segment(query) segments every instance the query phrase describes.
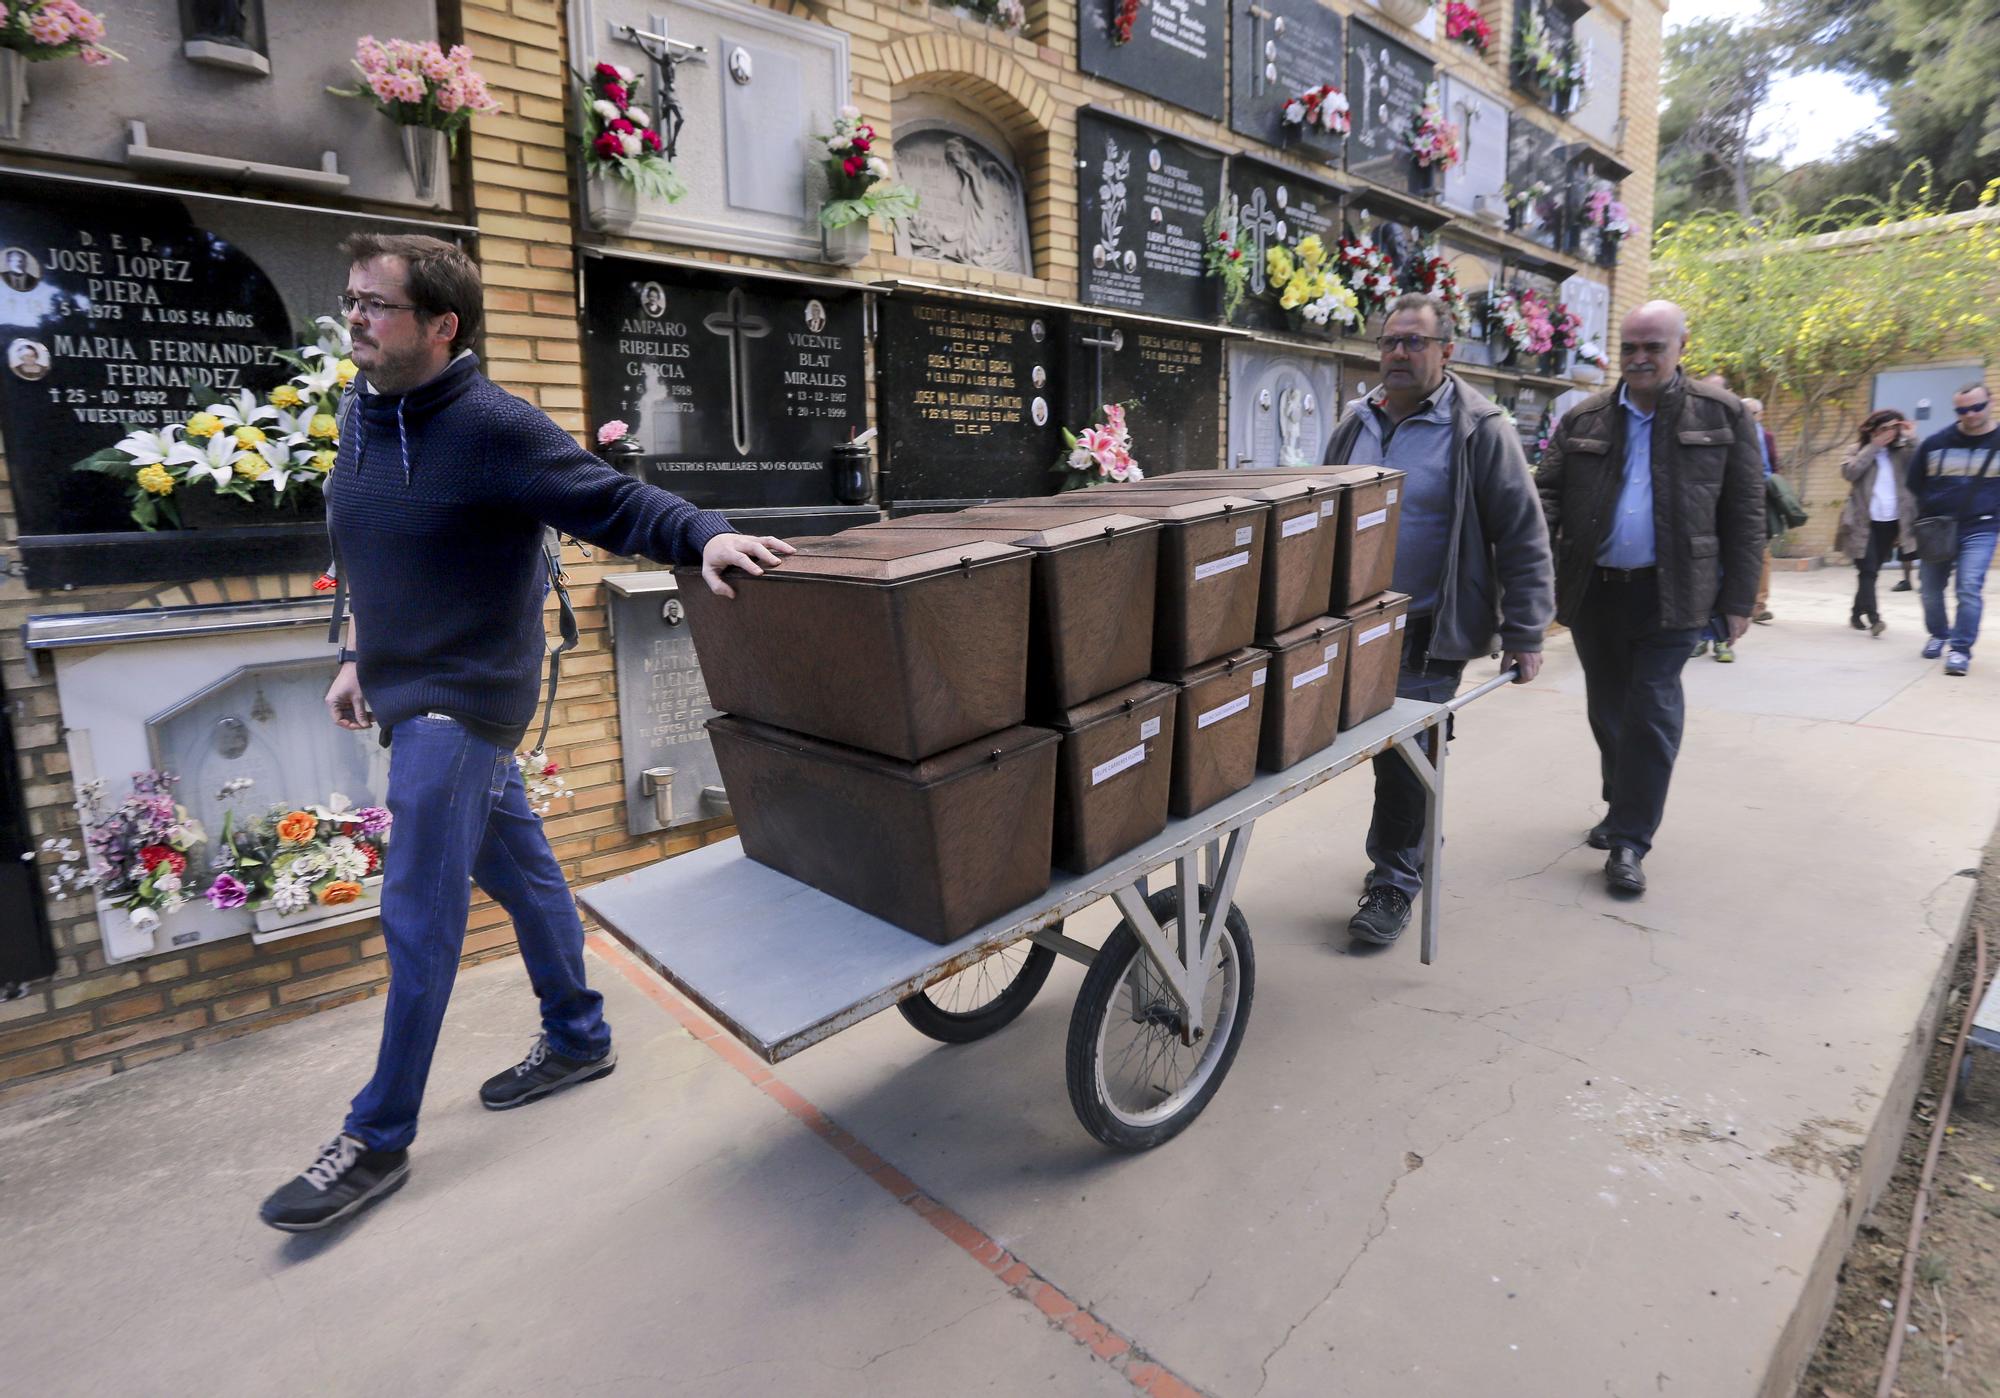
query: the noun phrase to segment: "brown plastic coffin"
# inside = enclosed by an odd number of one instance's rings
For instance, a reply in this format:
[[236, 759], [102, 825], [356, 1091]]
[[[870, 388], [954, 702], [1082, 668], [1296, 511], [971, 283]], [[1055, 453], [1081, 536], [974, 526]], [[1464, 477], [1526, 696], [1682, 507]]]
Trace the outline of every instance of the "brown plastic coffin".
[[1410, 598], [1403, 593], [1383, 592], [1344, 612], [1345, 619], [1350, 623], [1348, 671], [1339, 727], [1345, 730], [1385, 711], [1394, 702]]
[[1170, 814], [1176, 818], [1189, 816], [1244, 788], [1254, 779], [1270, 658], [1268, 652], [1247, 648], [1193, 668], [1175, 678], [1181, 689], [1176, 712]]
[[1265, 771], [1281, 771], [1326, 748], [1337, 735], [1347, 672], [1350, 625], [1344, 618], [1322, 616], [1283, 633], [1264, 645], [1271, 655], [1271, 672], [1267, 683], [1258, 764]]
[[[1151, 673], [1163, 678], [1248, 645], [1254, 636], [1270, 505], [1237, 495], [1200, 490], [1191, 492], [1138, 492], [1118, 498], [1118, 512], [1158, 521], [1162, 525]], [[982, 508], [981, 515], [1050, 508], [1087, 511], [1104, 509], [1102, 497], [1077, 492]]]
[[1339, 533], [1330, 609], [1340, 614], [1359, 602], [1386, 591], [1392, 585], [1404, 472], [1377, 466], [1346, 468], [1338, 474], [1342, 487]]
[[[1259, 642], [1326, 612], [1336, 558], [1341, 491], [1332, 468], [1315, 473], [1270, 480], [1264, 471], [1222, 471], [1169, 474], [1130, 484], [1093, 487], [1088, 493], [1114, 500], [1118, 490], [1216, 490], [1250, 498], [1271, 505], [1255, 632]], [[1203, 479], [1182, 484], [1190, 474]]]
[[1058, 761], [1054, 829], [1054, 865], [1077, 874], [1089, 872], [1161, 832], [1167, 820], [1175, 729], [1174, 716], [1178, 691], [1170, 684], [1144, 680], [1072, 709], [1056, 727], [1063, 735]]
[[680, 588], [712, 706], [724, 712], [906, 761], [916, 761], [1020, 723], [1025, 716], [1031, 553], [986, 538], [914, 531], [795, 540], [799, 552], [759, 578], [733, 571], [734, 601], [715, 597], [692, 569], [682, 571]]
[[727, 715], [708, 720], [712, 745], [747, 856], [930, 941], [946, 943], [1042, 894], [1049, 884], [1058, 734], [1048, 729], [1016, 726], [915, 763], [903, 763]]
[[1145, 677], [1150, 666], [1161, 525], [1156, 521], [1107, 511], [1085, 516], [1067, 508], [1042, 512], [1011, 510], [995, 524], [977, 510], [913, 515], [847, 530], [848, 535], [900, 531], [952, 531], [1028, 549], [1033, 554], [1028, 669], [1029, 715], [1051, 721], [1074, 706]]

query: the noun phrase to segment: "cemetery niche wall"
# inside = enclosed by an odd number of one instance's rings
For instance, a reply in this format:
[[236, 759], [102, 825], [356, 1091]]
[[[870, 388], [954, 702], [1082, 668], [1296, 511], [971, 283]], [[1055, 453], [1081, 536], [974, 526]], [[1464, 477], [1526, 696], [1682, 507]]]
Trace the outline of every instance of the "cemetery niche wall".
[[1329, 85], [1345, 90], [1341, 15], [1314, 0], [1234, 0], [1232, 7], [1232, 76], [1229, 120], [1231, 129], [1266, 145], [1283, 148], [1302, 159], [1339, 165], [1345, 138], [1320, 126], [1286, 123], [1282, 116], [1287, 103], [1309, 90]]
[[1509, 161], [1509, 110], [1505, 103], [1454, 74], [1445, 74], [1440, 85], [1447, 118], [1459, 126], [1461, 160], [1444, 175], [1441, 203], [1447, 208], [1496, 226], [1505, 225]]
[[461, 230], [285, 206], [168, 193], [141, 187], [14, 177], [0, 197], [0, 279], [0, 415], [27, 579], [32, 587], [189, 579], [322, 568], [327, 560], [324, 526], [306, 512], [240, 510], [198, 527], [144, 531], [134, 519], [126, 482], [76, 467], [132, 432], [181, 423], [216, 399], [248, 391], [258, 403], [296, 371], [278, 355], [317, 341], [316, 317], [336, 315], [349, 268], [338, 247], [344, 235], [362, 228], [463, 237]]
[[1270, 164], [1239, 155], [1229, 160], [1228, 198], [1239, 244], [1249, 265], [1246, 293], [1230, 323], [1247, 328], [1274, 331], [1299, 330], [1294, 318], [1280, 303], [1281, 290], [1268, 278], [1267, 253], [1274, 246], [1294, 247], [1307, 236], [1317, 236], [1330, 254], [1341, 236], [1340, 190]]
[[1078, 118], [1080, 300], [1086, 304], [1171, 319], [1198, 321], [1216, 318], [1217, 288], [1204, 274], [1204, 221], [1222, 199], [1224, 158], [1219, 152], [1144, 126], [1086, 109]]
[[645, 80], [640, 95], [652, 103], [656, 130], [679, 129], [672, 162], [688, 190], [678, 202], [639, 196], [619, 179], [595, 174], [583, 182], [582, 199], [588, 224], [604, 232], [812, 261], [826, 255], [817, 216], [828, 195], [820, 141], [849, 97], [849, 36], [841, 30], [733, 0], [570, 0], [572, 65], [585, 74], [601, 61], [636, 68]]
[[1347, 49], [1347, 90], [1350, 96], [1352, 129], [1347, 142], [1347, 171], [1393, 189], [1413, 189], [1417, 173], [1409, 142], [1411, 124], [1435, 75], [1435, 65], [1405, 44], [1358, 20], [1349, 22]]
[[918, 194], [917, 212], [894, 227], [894, 245], [898, 255], [1031, 276], [1035, 268], [1021, 168], [999, 132], [990, 130], [969, 113], [952, 112], [948, 115], [898, 117], [895, 177]]
[[1149, 326], [1143, 322], [1094, 317], [1079, 311], [1067, 319], [1069, 427], [1077, 432], [1097, 421], [1103, 404], [1125, 404], [1134, 458], [1148, 476], [1215, 467], [1220, 440], [1221, 338], [1177, 327]]
[[1321, 464], [1340, 414], [1340, 374], [1333, 357], [1261, 344], [1229, 346], [1228, 462], [1240, 469], [1313, 466]]
[[631, 429], [625, 446], [608, 457], [635, 475], [699, 505], [772, 525], [790, 520], [802, 530], [837, 519], [844, 504], [856, 515], [874, 515], [862, 502], [839, 498], [834, 451], [866, 426], [863, 290], [689, 267], [596, 253], [583, 260], [584, 360], [592, 424], [621, 420]]
[[1220, 121], [1225, 111], [1224, 53], [1226, 38], [1223, 0], [1146, 0], [1133, 11], [1118, 0], [1080, 0], [1077, 11], [1079, 69]]

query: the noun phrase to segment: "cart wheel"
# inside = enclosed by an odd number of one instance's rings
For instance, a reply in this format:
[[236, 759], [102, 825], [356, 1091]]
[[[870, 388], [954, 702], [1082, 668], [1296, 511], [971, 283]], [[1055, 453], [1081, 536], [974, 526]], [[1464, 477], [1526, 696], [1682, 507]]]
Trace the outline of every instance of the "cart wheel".
[[974, 966], [936, 982], [899, 1002], [897, 1007], [908, 1023], [922, 1034], [944, 1043], [968, 1043], [984, 1038], [1007, 1026], [1023, 1012], [1045, 983], [1056, 958], [1054, 951], [1025, 939], [998, 950]]
[[[1232, 903], [1224, 921], [1216, 969], [1203, 993], [1206, 1033], [1191, 1046], [1182, 1043], [1179, 1006], [1128, 921], [1120, 921], [1089, 968], [1074, 1010], [1067, 1041], [1066, 1074], [1072, 1104], [1085, 1129], [1106, 1145], [1131, 1152], [1156, 1147], [1180, 1133], [1203, 1110], [1233, 1063], [1252, 1005], [1255, 977], [1254, 956], [1246, 919]], [[1147, 905], [1170, 936], [1179, 916], [1177, 888], [1152, 893]], [[1203, 887], [1199, 893], [1205, 908], [1211, 892]]]

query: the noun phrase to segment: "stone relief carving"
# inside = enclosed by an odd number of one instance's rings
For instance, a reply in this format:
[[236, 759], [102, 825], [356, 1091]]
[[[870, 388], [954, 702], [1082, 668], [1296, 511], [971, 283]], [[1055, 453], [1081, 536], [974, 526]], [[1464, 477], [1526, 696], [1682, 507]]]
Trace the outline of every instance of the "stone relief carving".
[[896, 175], [920, 195], [917, 213], [897, 227], [897, 250], [901, 255], [970, 265], [998, 271], [1033, 273], [1021, 176], [1010, 158], [965, 133], [942, 125], [899, 133], [895, 141]]

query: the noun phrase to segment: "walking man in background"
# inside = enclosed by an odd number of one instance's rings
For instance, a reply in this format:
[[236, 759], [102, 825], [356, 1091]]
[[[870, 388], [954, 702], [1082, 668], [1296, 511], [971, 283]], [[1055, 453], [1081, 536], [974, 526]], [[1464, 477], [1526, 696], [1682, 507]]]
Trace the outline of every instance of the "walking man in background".
[[[2000, 450], [2000, 425], [1995, 422], [1989, 388], [1981, 381], [1968, 384], [1954, 396], [1955, 423], [1925, 439], [1909, 466], [1908, 484], [1917, 501], [1919, 549], [1927, 531], [1948, 527], [1931, 521], [1952, 521], [1957, 538], [1949, 557], [1936, 561], [1926, 555], [1921, 564], [1922, 603], [1929, 636], [1922, 653], [1927, 660], [1944, 653], [1947, 676], [1967, 674], [1983, 611], [1983, 586], [2000, 534], [2000, 474], [1995, 473], [1995, 456]], [[1943, 589], [1956, 572], [1956, 617], [1948, 619]]]
[[342, 245], [352, 264], [343, 301], [359, 375], [344, 401], [338, 459], [327, 485], [329, 529], [352, 612], [336, 678], [325, 699], [336, 724], [355, 731], [380, 723], [391, 752], [387, 800], [395, 829], [380, 905], [391, 976], [377, 1067], [337, 1134], [307, 1169], [264, 1201], [262, 1219], [293, 1233], [329, 1226], [401, 1185], [437, 1038], [461, 954], [474, 880], [508, 911], [541, 1011], [542, 1031], [524, 1060], [483, 1084], [484, 1106], [507, 1109], [612, 1072], [616, 1061], [600, 995], [586, 986], [581, 920], [537, 816], [530, 810], [514, 754], [534, 713], [546, 644], [542, 608], [550, 584], [541, 546], [548, 525], [615, 553], [700, 564], [712, 590], [730, 597], [721, 570], [777, 565], [788, 544], [732, 533], [728, 520], [625, 476], [584, 451], [542, 411], [487, 381], [472, 350], [483, 312], [479, 270], [458, 247], [430, 237], [359, 233]]
[[[1405, 471], [1392, 587], [1411, 596], [1397, 695], [1440, 703], [1456, 694], [1467, 661], [1503, 650], [1502, 667], [1518, 667], [1517, 684], [1531, 681], [1540, 670], [1543, 634], [1553, 612], [1553, 581], [1547, 531], [1517, 435], [1497, 405], [1445, 368], [1452, 354], [1454, 323], [1448, 308], [1430, 296], [1412, 293], [1392, 302], [1378, 341], [1382, 382], [1376, 392], [1348, 404], [1328, 446], [1327, 464], [1375, 463]], [[1372, 863], [1358, 911], [1347, 924], [1351, 938], [1384, 946], [1395, 941], [1408, 922], [1413, 899], [1423, 886], [1424, 788], [1401, 757], [1386, 753], [1374, 759], [1375, 807], [1365, 849]]]
[[1765, 538], [1762, 457], [1755, 423], [1730, 393], [1687, 378], [1678, 367], [1688, 339], [1684, 313], [1674, 303], [1655, 300], [1628, 314], [1621, 329], [1621, 385], [1594, 395], [1564, 416], [1536, 478], [1557, 555], [1557, 618], [1571, 628], [1586, 680], [1588, 714], [1600, 755], [1605, 817], [1586, 837], [1592, 848], [1607, 849], [1606, 882], [1615, 891], [1638, 896], [1647, 887], [1642, 865], [1660, 823], [1685, 720], [1681, 673], [1710, 615], [1719, 612], [1731, 643], [1747, 630]]
[[[1761, 400], [1746, 396], [1740, 401], [1755, 425], [1766, 482], [1778, 472], [1776, 440], [1764, 422], [1765, 406]], [[1774, 618], [1768, 607], [1771, 576], [1771, 552], [1770, 539], [1776, 532], [1767, 513], [1767, 539], [1751, 618], [1754, 624], [1769, 624]]]

